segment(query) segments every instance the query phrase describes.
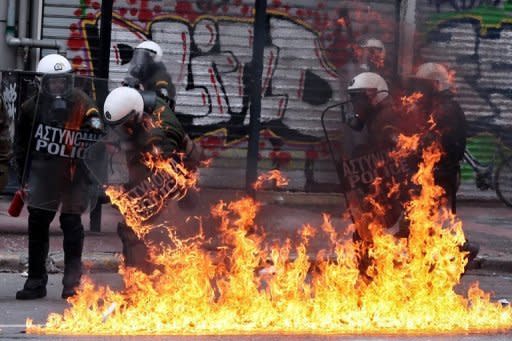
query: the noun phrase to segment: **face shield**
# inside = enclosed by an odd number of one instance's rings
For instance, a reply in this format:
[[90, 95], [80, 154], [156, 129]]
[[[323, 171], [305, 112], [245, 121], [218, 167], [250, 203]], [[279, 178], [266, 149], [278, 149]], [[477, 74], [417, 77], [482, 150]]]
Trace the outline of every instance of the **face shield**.
[[349, 116], [347, 122], [350, 127], [358, 131], [362, 130], [373, 108], [371, 103], [372, 93], [376, 93], [376, 89], [360, 89], [356, 90], [349, 90], [350, 102], [353, 110], [353, 114]]
[[154, 59], [155, 53], [151, 51], [146, 49], [136, 48], [134, 51], [129, 67], [128, 72], [131, 76], [139, 80], [143, 80], [147, 79], [150, 75], [151, 68], [154, 63]]
[[383, 49], [382, 48], [374, 47], [370, 47], [366, 48], [366, 50], [367, 55], [366, 57], [366, 61], [369, 66], [375, 70], [378, 70], [383, 68], [384, 67], [385, 57], [385, 53]]
[[41, 80], [41, 84], [42, 92], [47, 95], [54, 98], [62, 98], [66, 97], [71, 94], [73, 87], [74, 87], [72, 74], [68, 73], [63, 73], [59, 74], [44, 74]]

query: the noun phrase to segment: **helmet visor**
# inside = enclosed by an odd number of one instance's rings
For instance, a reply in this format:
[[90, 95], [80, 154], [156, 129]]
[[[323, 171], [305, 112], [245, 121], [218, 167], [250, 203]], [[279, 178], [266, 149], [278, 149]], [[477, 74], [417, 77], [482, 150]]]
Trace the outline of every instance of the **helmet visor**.
[[368, 47], [367, 50], [367, 62], [371, 65], [376, 69], [380, 69], [384, 67], [385, 57], [385, 53], [383, 49], [376, 47]]
[[129, 66], [128, 73], [132, 76], [140, 80], [146, 79], [149, 75], [150, 68], [154, 61], [153, 56], [156, 54], [146, 49], [135, 49]]
[[44, 74], [41, 80], [41, 85], [43, 93], [53, 97], [64, 97], [68, 96], [71, 92], [74, 86], [73, 82], [73, 78], [71, 74], [67, 73], [60, 74]]

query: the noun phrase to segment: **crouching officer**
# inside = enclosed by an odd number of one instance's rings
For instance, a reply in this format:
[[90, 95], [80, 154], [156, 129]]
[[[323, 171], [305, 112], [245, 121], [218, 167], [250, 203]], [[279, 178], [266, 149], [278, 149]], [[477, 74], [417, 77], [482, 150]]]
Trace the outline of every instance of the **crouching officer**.
[[[368, 230], [370, 222], [379, 221], [383, 227], [390, 227], [395, 224], [401, 213], [401, 206], [397, 198], [388, 196], [387, 191], [380, 188], [375, 191], [371, 188], [375, 178], [380, 177], [390, 181], [392, 176], [405, 171], [401, 169], [394, 169], [394, 161], [382, 157], [395, 147], [397, 138], [402, 129], [400, 116], [395, 110], [393, 101], [389, 95], [387, 83], [380, 75], [370, 72], [363, 72], [353, 78], [348, 87], [348, 91], [353, 108], [354, 113], [348, 120], [348, 126], [357, 131], [367, 128], [366, 140], [355, 146], [350, 154], [353, 163], [344, 161], [343, 169], [345, 173], [344, 177], [348, 180], [345, 186], [345, 190], [348, 195], [351, 212], [354, 217], [356, 226], [355, 239], [361, 239], [371, 242], [372, 238], [372, 232]], [[379, 156], [368, 160], [381, 159], [388, 161], [383, 164], [370, 165], [364, 162], [357, 163], [358, 158], [363, 158], [371, 153]], [[383, 212], [378, 212], [365, 198], [371, 193], [374, 200], [386, 208]], [[355, 163], [360, 164], [359, 168], [352, 167]], [[382, 182], [381, 186], [391, 185]]]
[[63, 232], [64, 268], [62, 299], [75, 295], [82, 273], [82, 263], [81, 259], [84, 239], [84, 231], [80, 216], [87, 208], [93, 187], [82, 161], [85, 151], [89, 144], [98, 138], [103, 128], [102, 120], [93, 100], [80, 89], [74, 87], [74, 78], [70, 61], [56, 53], [41, 58], [36, 71], [41, 74], [39, 94], [22, 103], [21, 114], [16, 131], [15, 142], [15, 153], [21, 183], [24, 187], [28, 209], [28, 277], [22, 290], [16, 292], [16, 299], [26, 300], [45, 297], [47, 280], [46, 261], [49, 249], [49, 227], [57, 212], [60, 211], [60, 226]]
[[[142, 92], [130, 87], [120, 87], [115, 89], [107, 96], [104, 106], [104, 115], [107, 125], [116, 131], [117, 136], [122, 136], [118, 151], [124, 152], [128, 174], [127, 182], [123, 184], [124, 190], [129, 191], [136, 187], [151, 175], [151, 171], [144, 163], [144, 156], [148, 153], [156, 153], [166, 159], [170, 159], [177, 153], [185, 151], [186, 145], [184, 130], [174, 113], [164, 101], [152, 92]], [[118, 224], [118, 232], [123, 244], [123, 253], [125, 265], [137, 268], [149, 273], [154, 268], [149, 261], [149, 249], [143, 239], [139, 238], [132, 228], [123, 222]], [[182, 197], [180, 192], [177, 196]], [[150, 214], [159, 213], [155, 211]]]

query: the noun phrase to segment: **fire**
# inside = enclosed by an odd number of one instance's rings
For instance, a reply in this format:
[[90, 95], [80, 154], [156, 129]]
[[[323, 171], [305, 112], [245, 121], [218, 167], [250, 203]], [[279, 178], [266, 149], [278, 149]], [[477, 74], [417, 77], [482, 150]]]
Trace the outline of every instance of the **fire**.
[[[408, 204], [406, 210], [411, 232], [408, 239], [398, 239], [389, 234], [376, 222], [370, 224], [374, 242], [366, 248], [370, 262], [363, 274], [358, 266], [363, 250], [360, 243], [342, 239], [326, 214], [320, 230], [329, 238], [329, 248], [317, 254], [313, 272], [307, 250], [309, 240], [316, 232], [309, 224], [300, 229], [300, 241], [294, 246], [289, 240], [267, 247], [255, 221], [261, 205], [249, 197], [230, 203], [221, 202], [212, 208], [212, 215], [219, 220], [219, 230], [225, 245], [212, 255], [202, 248], [203, 236], [180, 241], [172, 228], [168, 229], [174, 247], [161, 246], [150, 256], [157, 269], [148, 275], [133, 268], [120, 268], [126, 289], [119, 292], [95, 285], [89, 280], [84, 281], [78, 295], [68, 300], [72, 306], [61, 314], [51, 314], [43, 327], [27, 322], [27, 332], [37, 334], [156, 335], [204, 335], [268, 333], [303, 334], [391, 334], [458, 333], [509, 330], [512, 325], [512, 309], [491, 301], [490, 296], [473, 284], [465, 297], [455, 294], [454, 287], [459, 282], [466, 261], [459, 247], [464, 241], [462, 223], [440, 205], [442, 189], [434, 184], [432, 171], [441, 154], [438, 146], [432, 145], [424, 150], [419, 169], [412, 181], [422, 187], [420, 191]], [[414, 143], [404, 143], [399, 152], [405, 152], [414, 147]], [[123, 213], [138, 213], [127, 208]]]
[[157, 153], [148, 153], [144, 155], [144, 165], [151, 171], [151, 175], [138, 185], [128, 190], [121, 186], [109, 186], [105, 191], [109, 197], [113, 205], [117, 207], [125, 218], [127, 224], [132, 227], [139, 237], [144, 235], [151, 229], [151, 225], [146, 224], [147, 220], [154, 216], [164, 207], [167, 200], [172, 199], [178, 200], [184, 197], [189, 189], [197, 187], [197, 175], [189, 171], [180, 163], [173, 158], [165, 158]]
[[288, 179], [283, 176], [279, 170], [275, 169], [263, 174], [261, 174], [253, 185], [254, 190], [259, 190], [263, 188], [264, 183], [270, 181], [275, 181], [276, 186], [279, 187], [283, 187], [287, 185], [288, 185]]
[[336, 22], [337, 22], [338, 25], [345, 27], [347, 26], [346, 21], [344, 17], [339, 17], [341, 18], [338, 18]]
[[402, 106], [406, 108], [406, 109], [411, 108], [413, 108], [414, 104], [416, 104], [419, 100], [423, 98], [424, 95], [420, 92], [415, 92], [409, 96], [405, 96], [401, 97], [401, 100]]

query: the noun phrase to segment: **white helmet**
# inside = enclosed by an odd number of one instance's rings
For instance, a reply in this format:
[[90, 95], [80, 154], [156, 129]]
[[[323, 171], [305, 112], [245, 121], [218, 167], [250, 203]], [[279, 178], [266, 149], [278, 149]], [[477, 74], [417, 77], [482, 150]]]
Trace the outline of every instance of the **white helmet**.
[[41, 59], [38, 64], [36, 69], [36, 73], [53, 74], [72, 72], [72, 68], [71, 64], [68, 59], [58, 54], [49, 54]]
[[121, 123], [127, 118], [133, 115], [140, 117], [143, 115], [144, 103], [142, 95], [135, 89], [128, 87], [118, 87], [110, 92], [104, 103], [104, 115], [106, 122], [113, 125]]
[[154, 54], [153, 58], [155, 62], [159, 62], [162, 60], [163, 52], [161, 48], [158, 44], [153, 41], [148, 40], [139, 44], [136, 48], [137, 49], [144, 49], [154, 53]]
[[379, 75], [375, 73], [369, 72], [363, 72], [353, 78], [350, 83], [347, 89], [349, 93], [352, 92], [357, 92], [365, 90], [375, 91], [374, 94], [369, 93], [372, 105], [376, 105], [386, 98], [389, 94], [388, 86], [385, 80]]
[[385, 53], [385, 47], [382, 41], [378, 39], [374, 38], [370, 38], [368, 39], [364, 39], [360, 44], [361, 47], [364, 48], [377, 48], [383, 50]]
[[425, 63], [420, 65], [416, 73], [415, 77], [417, 78], [430, 80], [434, 82], [435, 89], [440, 92], [447, 90], [453, 90], [453, 85], [450, 79], [450, 74], [447, 69], [447, 68], [440, 64], [434, 63]]

